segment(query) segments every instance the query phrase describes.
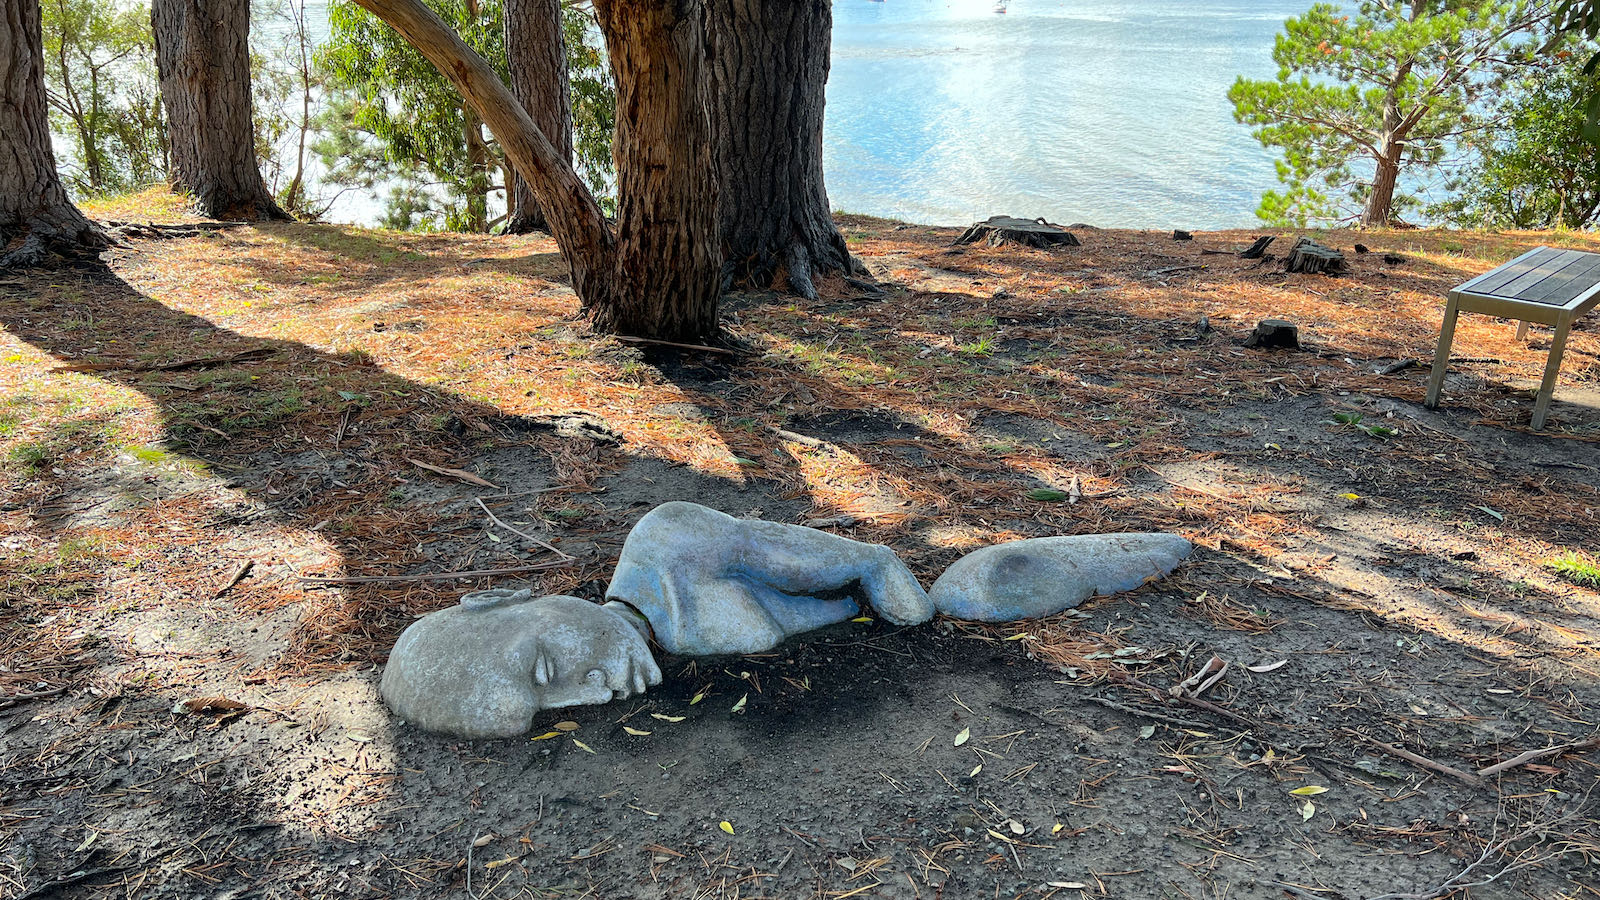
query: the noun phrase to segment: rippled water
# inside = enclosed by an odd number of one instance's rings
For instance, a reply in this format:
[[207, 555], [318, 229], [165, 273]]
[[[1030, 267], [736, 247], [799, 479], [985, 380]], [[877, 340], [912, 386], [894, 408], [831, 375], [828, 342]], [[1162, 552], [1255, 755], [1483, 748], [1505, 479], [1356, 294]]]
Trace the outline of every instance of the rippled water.
[[[1112, 227], [1209, 228], [1251, 225], [1261, 191], [1276, 185], [1272, 159], [1233, 118], [1225, 93], [1237, 75], [1270, 76], [1272, 39], [1284, 20], [1310, 6], [1306, 0], [1012, 0], [1007, 14], [995, 14], [992, 0], [835, 0], [834, 63], [829, 83], [825, 146], [828, 188], [835, 209], [937, 224], [967, 223], [998, 213]], [[345, 197], [334, 217], [369, 222], [376, 219], [380, 198]], [[325, 35], [325, 0], [308, 3], [314, 31]]]
[[1208, 228], [1250, 225], [1261, 191], [1276, 184], [1272, 159], [1234, 119], [1225, 92], [1240, 73], [1262, 78], [1275, 72], [1270, 56], [1274, 35], [1288, 16], [1305, 11], [1306, 0], [1243, 2], [1203, 0], [1013, 0], [1006, 15], [993, 13], [993, 0], [837, 0], [826, 134], [826, 164], [830, 197], [836, 209], [942, 224], [971, 222], [997, 213], [1106, 226]]

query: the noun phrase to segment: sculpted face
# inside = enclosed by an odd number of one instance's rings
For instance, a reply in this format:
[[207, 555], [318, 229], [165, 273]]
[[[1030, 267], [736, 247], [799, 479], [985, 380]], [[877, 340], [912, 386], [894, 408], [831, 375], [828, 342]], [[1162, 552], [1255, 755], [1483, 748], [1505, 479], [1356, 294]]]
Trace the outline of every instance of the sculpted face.
[[471, 738], [515, 736], [524, 733], [539, 710], [601, 703], [638, 694], [661, 681], [661, 673], [649, 651], [644, 622], [622, 604], [598, 605], [570, 596], [533, 597], [529, 591], [492, 590], [466, 595], [459, 606], [423, 616], [400, 636], [379, 685], [384, 698], [396, 714], [424, 729]]

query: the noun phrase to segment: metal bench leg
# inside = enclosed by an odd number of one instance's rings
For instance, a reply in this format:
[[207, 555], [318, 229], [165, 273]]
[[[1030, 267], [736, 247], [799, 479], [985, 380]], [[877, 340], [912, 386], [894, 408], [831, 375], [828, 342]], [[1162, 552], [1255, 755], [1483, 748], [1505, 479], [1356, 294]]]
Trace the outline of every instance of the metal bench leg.
[[1425, 403], [1428, 408], [1437, 408], [1449, 360], [1450, 351], [1459, 310], [1457, 301], [1452, 298], [1447, 303], [1435, 356]]
[[1571, 320], [1563, 319], [1556, 324], [1553, 338], [1542, 382], [1536, 398], [1532, 422], [1532, 429], [1538, 431], [1543, 429], [1558, 377]]
[[1515, 339], [1520, 342], [1526, 340], [1529, 330], [1529, 322], [1525, 320], [1519, 320], [1518, 327]]

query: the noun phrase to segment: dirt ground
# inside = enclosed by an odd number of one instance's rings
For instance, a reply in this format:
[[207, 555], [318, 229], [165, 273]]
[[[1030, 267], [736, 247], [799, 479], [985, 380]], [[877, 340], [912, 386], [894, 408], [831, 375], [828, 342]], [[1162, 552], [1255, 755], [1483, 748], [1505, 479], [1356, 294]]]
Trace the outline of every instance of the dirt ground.
[[[1321, 238], [1352, 253], [1347, 277], [1284, 275], [1281, 262], [1238, 259], [1253, 231], [1195, 235], [1079, 229], [1081, 248], [951, 248], [956, 231], [844, 216], [841, 224], [881, 290], [834, 280], [817, 303], [757, 292], [727, 299], [731, 352], [682, 351], [620, 342], [586, 330], [550, 241], [279, 224], [128, 243], [106, 269], [0, 278], [0, 897], [1193, 898], [1600, 898], [1596, 803], [1600, 693], [1600, 318], [1575, 330], [1547, 434], [1526, 430], [1548, 331], [1516, 343], [1510, 322], [1464, 317], [1442, 408], [1421, 405], [1446, 288], [1540, 243], [1595, 247], [1587, 235], [1336, 232]], [[527, 739], [472, 743], [426, 735], [390, 719], [374, 689], [389, 644], [412, 618], [491, 584], [600, 597], [627, 529], [654, 504], [675, 498], [893, 545], [927, 584], [968, 549], [1025, 536], [1175, 529], [1198, 546], [1174, 577], [1049, 620], [988, 628], [948, 620], [904, 630], [870, 619], [811, 633], [758, 657], [662, 660], [665, 682], [642, 698], [540, 716]], [[1250, 350], [1239, 341], [1267, 316], [1298, 323], [1302, 350]], [[173, 202], [149, 194], [96, 215], [181, 221]], [[1168, 691], [1217, 655], [1228, 674], [1194, 703]], [[1588, 741], [1481, 777], [1473, 773], [1532, 750]], [[578, 557], [566, 566], [484, 513]], [[489, 570], [501, 575], [423, 580], [418, 575]]]

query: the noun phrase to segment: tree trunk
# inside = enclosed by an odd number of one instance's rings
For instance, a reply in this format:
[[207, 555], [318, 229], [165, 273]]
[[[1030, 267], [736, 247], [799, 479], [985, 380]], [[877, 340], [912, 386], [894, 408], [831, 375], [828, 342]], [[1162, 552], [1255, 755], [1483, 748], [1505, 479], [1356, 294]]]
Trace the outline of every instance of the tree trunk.
[[735, 282], [765, 289], [780, 269], [787, 272], [789, 286], [804, 297], [816, 297], [812, 273], [853, 270], [847, 245], [832, 220], [824, 181], [822, 159], [825, 86], [829, 72], [832, 18], [830, 0], [706, 0], [708, 33], [713, 46], [708, 81], [714, 168], [720, 179], [719, 218], [727, 262], [724, 271]]
[[6, 0], [0, 13], [0, 101], [0, 268], [37, 266], [50, 261], [53, 256], [68, 258], [93, 257], [106, 246], [105, 237], [69, 200], [60, 181], [51, 146], [44, 91], [41, 22], [38, 0]]
[[151, 13], [161, 92], [167, 115], [175, 185], [190, 191], [203, 215], [248, 220], [288, 218], [274, 201], [260, 174], [255, 151], [248, 42], [250, 3], [245, 0], [152, 0]]
[[[504, 25], [512, 91], [556, 150], [570, 160], [573, 146], [573, 123], [561, 0], [505, 0]], [[507, 232], [519, 234], [548, 229], [547, 220], [531, 187], [512, 166], [513, 178], [510, 183]]]
[[488, 231], [489, 150], [483, 136], [483, 121], [470, 104], [463, 104], [463, 135], [468, 169], [465, 229], [473, 233], [484, 233]]
[[385, 21], [434, 64], [475, 107], [533, 188], [572, 273], [574, 289], [600, 329], [665, 340], [700, 340], [715, 335], [720, 257], [716, 251], [715, 186], [710, 173], [705, 117], [696, 85], [703, 46], [698, 8], [685, 0], [596, 0], [595, 9], [611, 51], [618, 87], [619, 234], [614, 234], [569, 159], [553, 146], [490, 66], [419, 0], [354, 0]]
[[1376, 160], [1376, 172], [1361, 219], [1361, 225], [1369, 227], [1382, 227], [1390, 224], [1393, 216], [1393, 201], [1400, 169], [1400, 159], [1403, 146], [1395, 142], [1383, 148], [1383, 155]]
[[618, 174], [617, 294], [613, 306], [595, 309], [595, 324], [603, 329], [670, 340], [699, 340], [716, 334], [721, 262], [716, 205], [718, 181], [713, 174], [707, 119], [701, 88], [706, 50], [703, 15], [698, 0], [595, 0], [594, 8], [606, 42], [617, 87], [617, 123], [613, 148]]

